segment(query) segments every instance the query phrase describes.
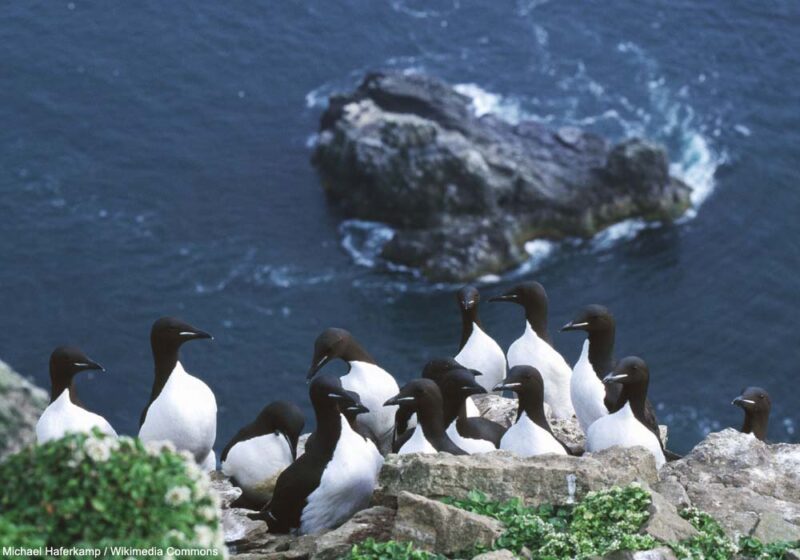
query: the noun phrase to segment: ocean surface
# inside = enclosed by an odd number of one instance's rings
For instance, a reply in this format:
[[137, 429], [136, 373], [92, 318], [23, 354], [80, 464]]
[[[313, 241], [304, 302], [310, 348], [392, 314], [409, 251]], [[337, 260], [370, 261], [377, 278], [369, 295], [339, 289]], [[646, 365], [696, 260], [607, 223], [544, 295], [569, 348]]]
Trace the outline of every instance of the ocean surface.
[[[538, 280], [549, 290], [553, 331], [588, 303], [604, 303], [618, 320], [617, 357], [636, 353], [648, 362], [651, 372], [650, 396], [670, 430], [671, 447], [685, 452], [709, 431], [741, 424], [741, 411], [729, 404], [744, 385], [762, 385], [772, 396], [771, 439], [800, 442], [800, 91], [800, 4], [792, 1], [492, 2], [369, 1], [256, 3], [203, 1], [75, 2], [5, 2], [0, 14], [0, 358], [47, 387], [49, 353], [57, 344], [76, 344], [107, 367], [107, 373], [79, 377], [81, 399], [123, 432], [134, 434], [153, 379], [148, 332], [155, 318], [171, 313], [215, 334], [215, 340], [188, 343], [182, 352], [186, 367], [214, 388], [219, 406], [217, 450], [267, 402], [283, 397], [307, 405], [306, 375], [315, 336], [328, 325], [349, 328], [385, 367], [402, 381], [417, 376], [428, 357], [455, 354], [461, 329], [452, 286], [430, 285], [411, 274], [391, 271], [374, 256], [390, 232], [376, 224], [345, 222], [326, 201], [308, 157], [328, 93], [352, 87], [367, 70], [386, 68], [430, 73], [455, 83], [473, 99], [475, 112], [581, 126], [616, 139], [642, 134], [667, 145], [674, 172], [693, 186], [694, 208], [680, 224], [656, 228], [632, 221], [611, 228], [592, 240], [529, 244], [531, 260], [520, 269], [480, 284], [484, 295], [496, 294], [524, 277]], [[483, 304], [481, 311], [486, 328], [506, 347], [523, 331], [523, 314], [512, 306]], [[578, 333], [554, 333], [555, 346], [571, 361], [577, 358], [583, 338]]]

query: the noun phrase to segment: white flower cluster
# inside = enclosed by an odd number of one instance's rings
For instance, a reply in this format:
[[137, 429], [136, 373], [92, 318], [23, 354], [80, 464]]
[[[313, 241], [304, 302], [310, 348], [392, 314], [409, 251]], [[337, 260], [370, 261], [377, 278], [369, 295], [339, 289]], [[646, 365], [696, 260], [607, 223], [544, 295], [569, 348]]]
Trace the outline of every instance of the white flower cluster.
[[178, 487], [173, 487], [168, 490], [165, 496], [166, 503], [171, 506], [177, 506], [189, 501], [191, 497], [191, 489], [185, 486], [176, 486]]
[[118, 440], [114, 437], [103, 436], [97, 437], [93, 435], [85, 440], [83, 444], [83, 450], [88, 458], [95, 462], [104, 462], [110, 459], [112, 452], [118, 450], [120, 445]]
[[153, 456], [157, 456], [164, 452], [176, 452], [176, 447], [171, 441], [165, 440], [163, 441], [149, 441], [144, 443], [145, 449], [149, 455]]

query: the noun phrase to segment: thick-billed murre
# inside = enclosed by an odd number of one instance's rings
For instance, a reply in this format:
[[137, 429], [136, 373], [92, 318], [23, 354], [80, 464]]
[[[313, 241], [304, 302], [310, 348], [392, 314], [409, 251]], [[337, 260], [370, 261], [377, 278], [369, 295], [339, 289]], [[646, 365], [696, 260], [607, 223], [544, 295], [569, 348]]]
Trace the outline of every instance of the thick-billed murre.
[[338, 328], [328, 328], [319, 335], [315, 341], [313, 358], [308, 373], [309, 380], [326, 364], [337, 358], [346, 362], [349, 367], [349, 372], [340, 378], [344, 389], [356, 392], [369, 412], [359, 415], [356, 422], [371, 434], [371, 439], [378, 442], [381, 453], [389, 452], [393, 438], [396, 408], [382, 406], [386, 400], [397, 393], [399, 388], [393, 376], [379, 366], [371, 356], [348, 331]]
[[254, 420], [239, 430], [224, 448], [220, 456], [222, 472], [230, 478], [233, 485], [243, 490], [241, 495], [230, 506], [260, 510], [270, 498], [279, 474], [296, 459], [297, 443], [305, 422], [304, 415], [298, 406], [293, 403], [285, 401], [276, 401], [265, 406]]
[[408, 407], [417, 414], [418, 422], [411, 436], [397, 452], [401, 454], [446, 452], [456, 455], [463, 455], [468, 453], [456, 445], [447, 434], [443, 414], [443, 401], [440, 389], [435, 382], [429, 379], [414, 379], [405, 384], [398, 394], [386, 401], [385, 406], [390, 407], [401, 405]]
[[447, 372], [438, 382], [443, 398], [443, 406], [444, 422], [447, 427], [446, 433], [457, 446], [471, 454], [490, 452], [497, 448], [505, 431], [504, 427], [488, 419], [480, 417], [466, 417], [464, 402], [472, 395], [485, 394], [486, 390], [476, 381], [475, 370], [468, 370], [463, 368]]
[[[456, 297], [461, 315], [462, 326], [459, 350], [455, 358], [458, 363], [467, 368], [479, 371], [483, 374], [478, 381], [487, 391], [491, 391], [494, 386], [503, 380], [506, 374], [506, 356], [496, 341], [487, 334], [482, 328], [478, 313], [478, 308], [480, 297], [478, 290], [472, 286], [465, 286], [456, 293]], [[468, 415], [477, 417], [477, 409], [468, 411]]]
[[620, 400], [623, 406], [618, 410], [597, 420], [590, 426], [586, 434], [586, 449], [591, 453], [615, 446], [629, 447], [640, 446], [645, 448], [653, 454], [658, 469], [666, 462], [660, 439], [640, 420], [644, 415], [649, 379], [649, 370], [644, 361], [637, 357], [626, 357], [619, 362], [614, 370], [605, 377], [603, 382], [607, 384], [616, 383], [621, 385]]
[[532, 281], [519, 284], [504, 294], [490, 298], [489, 302], [510, 302], [522, 306], [525, 312], [526, 323], [524, 333], [508, 348], [507, 359], [509, 369], [519, 365], [531, 365], [539, 371], [544, 381], [544, 400], [549, 406], [555, 418], [569, 418], [575, 413], [570, 394], [570, 384], [572, 369], [552, 345], [547, 329], [548, 307], [548, 298], [543, 286], [537, 282]]
[[733, 405], [741, 407], [744, 411], [744, 421], [741, 432], [746, 433], [751, 433], [758, 439], [764, 441], [766, 440], [771, 403], [768, 393], [763, 389], [759, 387], [747, 387], [742, 390], [741, 395], [732, 401]]
[[544, 399], [545, 385], [541, 374], [534, 366], [519, 365], [510, 369], [508, 376], [504, 382], [496, 386], [496, 390], [510, 390], [517, 394], [518, 402], [517, 417], [515, 422], [504, 434], [500, 443], [500, 449], [511, 451], [523, 457], [530, 457], [550, 453], [563, 455], [570, 454], [570, 450], [559, 440], [554, 435], [546, 418], [544, 408]]
[[251, 518], [266, 520], [270, 532], [283, 533], [296, 531], [302, 534], [314, 533], [333, 528], [341, 524], [357, 511], [367, 505], [377, 483], [377, 477], [384, 460], [371, 443], [352, 429], [349, 422], [342, 412], [345, 408], [354, 406], [353, 393], [347, 393], [336, 376], [322, 374], [313, 379], [309, 387], [310, 398], [316, 417], [316, 428], [312, 445], [307, 445], [303, 454], [279, 475], [271, 502]]
[[154, 380], [150, 398], [141, 415], [139, 437], [144, 441], [171, 441], [179, 450], [186, 450], [193, 454], [197, 463], [209, 470], [216, 468], [213, 447], [216, 437], [217, 404], [214, 394], [204, 382], [184, 370], [179, 358], [180, 347], [189, 340], [212, 339], [211, 335], [176, 318], [164, 317], [157, 320], [152, 326], [150, 338], [155, 367]]
[[49, 367], [51, 386], [51, 398], [50, 403], [39, 418], [36, 428], [37, 443], [42, 443], [63, 437], [66, 433], [89, 432], [95, 428], [108, 435], [116, 436], [117, 434], [105, 418], [86, 409], [78, 398], [74, 384], [74, 378], [77, 373], [88, 370], [98, 370], [105, 371], [103, 367], [88, 357], [80, 350], [74, 347], [62, 346], [55, 349], [50, 356]]

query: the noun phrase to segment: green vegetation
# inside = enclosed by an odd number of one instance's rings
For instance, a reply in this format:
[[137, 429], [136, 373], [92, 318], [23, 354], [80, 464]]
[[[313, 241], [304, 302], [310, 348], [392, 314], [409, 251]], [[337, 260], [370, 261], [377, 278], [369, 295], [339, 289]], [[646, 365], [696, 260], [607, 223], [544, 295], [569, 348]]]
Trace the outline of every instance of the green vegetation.
[[84, 548], [123, 547], [216, 549], [220, 555], [225, 555], [218, 499], [210, 488], [210, 481], [187, 454], [176, 452], [170, 444], [145, 445], [137, 439], [122, 437], [118, 439], [95, 432], [91, 435], [77, 434], [44, 444], [30, 447], [9, 458], [0, 465], [0, 542], [17, 547], [36, 548], [43, 546]]
[[[495, 542], [492, 549], [507, 549], [518, 555], [544, 560], [587, 559], [619, 550], [646, 550], [664, 546], [670, 546], [678, 557], [693, 560], [730, 560], [734, 558], [749, 558], [761, 560], [783, 560], [787, 550], [800, 547], [800, 542], [765, 545], [756, 539], [744, 538], [737, 544], [728, 539], [717, 522], [708, 515], [693, 508], [682, 511], [681, 515], [691, 523], [700, 533], [693, 538], [679, 543], [662, 543], [650, 536], [638, 532], [649, 517], [650, 495], [645, 489], [635, 484], [630, 486], [589, 493], [577, 506], [526, 506], [518, 499], [502, 502], [490, 501], [481, 492], [472, 491], [465, 500], [445, 499], [445, 503], [497, 519], [505, 525], [506, 530]], [[417, 549], [410, 543], [378, 543], [371, 540], [354, 547], [346, 560], [437, 560], [445, 557]], [[466, 559], [486, 550], [474, 547], [457, 556]]]

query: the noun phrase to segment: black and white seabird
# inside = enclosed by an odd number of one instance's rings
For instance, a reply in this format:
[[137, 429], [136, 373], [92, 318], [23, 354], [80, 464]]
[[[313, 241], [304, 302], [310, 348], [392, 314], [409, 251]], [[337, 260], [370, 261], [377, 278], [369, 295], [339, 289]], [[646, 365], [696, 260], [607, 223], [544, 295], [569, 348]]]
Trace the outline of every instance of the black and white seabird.
[[[427, 362], [422, 371], [421, 378], [432, 380], [438, 384], [447, 372], [465, 368], [452, 358], [434, 358]], [[408, 429], [413, 428], [416, 424], [416, 417], [411, 408], [403, 405], [398, 406], [395, 418], [395, 442], [402, 436], [407, 433]], [[481, 375], [480, 372], [475, 371], [475, 375]], [[477, 412], [473, 415], [477, 416]]]
[[655, 433], [641, 420], [644, 416], [649, 380], [649, 370], [644, 361], [637, 357], [628, 357], [621, 360], [613, 372], [608, 374], [602, 381], [607, 384], [616, 383], [622, 386], [620, 397], [623, 406], [618, 410], [595, 421], [589, 428], [586, 434], [586, 447], [588, 452], [595, 452], [614, 446], [630, 447], [639, 446], [644, 447], [653, 454], [658, 469], [666, 462], [661, 442]]
[[[478, 313], [478, 308], [480, 297], [478, 290], [472, 286], [465, 286], [455, 294], [461, 314], [462, 328], [459, 351], [455, 358], [458, 363], [467, 368], [479, 371], [483, 374], [478, 381], [487, 391], [491, 391], [493, 387], [504, 379], [506, 374], [506, 357], [499, 344], [482, 329]], [[477, 409], [472, 407], [471, 401], [468, 405], [468, 416], [478, 416]]]
[[185, 371], [179, 359], [179, 351], [182, 344], [190, 340], [211, 339], [211, 335], [180, 320], [170, 317], [164, 317], [157, 320], [152, 326], [150, 338], [155, 367], [154, 381], [149, 402], [141, 413], [139, 438], [144, 441], [170, 441], [180, 450], [186, 450], [193, 454], [197, 463], [209, 470], [215, 469], [215, 457], [212, 449], [216, 438], [216, 425], [217, 407], [214, 394], [204, 382]]
[[462, 368], [448, 372], [438, 382], [443, 398], [444, 422], [447, 427], [446, 433], [457, 446], [471, 454], [490, 452], [497, 448], [505, 431], [504, 427], [488, 419], [480, 417], [467, 417], [465, 411], [465, 402], [471, 395], [482, 394], [487, 392], [476, 380], [475, 371]]
[[[615, 320], [608, 308], [598, 305], [589, 305], [571, 322], [562, 327], [562, 331], [582, 330], [589, 334], [583, 346], [581, 356], [574, 366], [570, 390], [574, 409], [582, 429], [585, 434], [590, 425], [599, 418], [619, 410], [625, 404], [621, 397], [622, 386], [615, 383], [603, 383], [604, 378], [614, 369]], [[646, 399], [641, 421], [660, 439], [657, 417], [650, 401]]]
[[[353, 391], [349, 391], [345, 390], [345, 393], [351, 400], [347, 402], [342, 401], [339, 407], [342, 414], [346, 419], [353, 430], [360, 435], [373, 444], [377, 454], [377, 444], [372, 438], [372, 434], [365, 429], [363, 425], [359, 425], [356, 420], [359, 415], [369, 412], [369, 410], [361, 403], [360, 396]], [[314, 441], [316, 436], [314, 432], [309, 435], [304, 446], [314, 445]]]
[[385, 406], [390, 407], [401, 405], [407, 406], [417, 414], [418, 423], [412, 435], [399, 450], [398, 454], [447, 452], [456, 455], [463, 455], [467, 452], [455, 445], [446, 432], [443, 414], [443, 401], [440, 389], [434, 381], [427, 379], [414, 379], [403, 386], [397, 395], [386, 401]]
[[222, 451], [221, 458], [221, 471], [231, 479], [232, 484], [242, 490], [242, 495], [232, 503], [231, 507], [243, 507], [259, 510], [270, 500], [278, 475], [296, 459], [297, 443], [305, 422], [304, 416], [300, 408], [293, 403], [285, 401], [275, 401], [264, 407], [254, 420], [239, 430]]
[[569, 449], [559, 440], [554, 435], [546, 418], [544, 408], [544, 395], [546, 388], [541, 374], [534, 366], [520, 365], [511, 368], [505, 381], [497, 386], [495, 390], [510, 390], [517, 394], [518, 400], [517, 418], [514, 424], [505, 432], [500, 443], [500, 449], [511, 451], [523, 457], [530, 457], [549, 453], [562, 455], [571, 454]]
[[307, 376], [310, 380], [325, 364], [337, 358], [346, 362], [349, 367], [348, 373], [340, 378], [344, 389], [356, 392], [369, 412], [358, 416], [357, 424], [373, 435], [371, 439], [378, 442], [380, 452], [388, 452], [393, 438], [396, 408], [382, 406], [386, 400], [397, 393], [399, 388], [393, 376], [379, 366], [370, 355], [348, 331], [338, 328], [328, 328], [319, 335], [315, 342], [313, 359]]
[[105, 418], [86, 409], [78, 398], [74, 384], [74, 376], [81, 371], [92, 370], [105, 371], [103, 367], [89, 358], [80, 350], [74, 347], [60, 346], [52, 352], [49, 365], [51, 385], [51, 402], [39, 418], [36, 427], [36, 433], [38, 444], [63, 437], [66, 433], [82, 432], [87, 433], [96, 428], [108, 435], [116, 436], [117, 434]]
[[741, 431], [746, 434], [751, 433], [759, 440], [766, 441], [771, 403], [768, 393], [763, 389], [759, 387], [748, 387], [742, 390], [741, 395], [733, 400], [731, 404], [741, 407], [744, 411], [744, 422]]
[[490, 298], [489, 302], [510, 302], [522, 306], [525, 312], [526, 323], [524, 333], [508, 348], [507, 357], [509, 369], [519, 365], [528, 365], [538, 369], [544, 381], [544, 400], [549, 406], [555, 418], [570, 418], [575, 413], [570, 394], [570, 382], [572, 375], [572, 369], [558, 351], [554, 349], [547, 330], [548, 308], [548, 298], [543, 286], [537, 282], [532, 281], [519, 284], [505, 294]]
[[374, 490], [383, 459], [371, 443], [352, 429], [342, 410], [353, 405], [352, 393], [348, 394], [337, 377], [323, 374], [318, 376], [311, 382], [309, 391], [316, 418], [316, 428], [311, 445], [307, 445], [304, 454], [282, 472], [277, 481], [271, 502], [252, 518], [266, 520], [270, 532], [279, 533], [298, 532], [302, 534], [314, 533], [336, 527], [368, 504]]

